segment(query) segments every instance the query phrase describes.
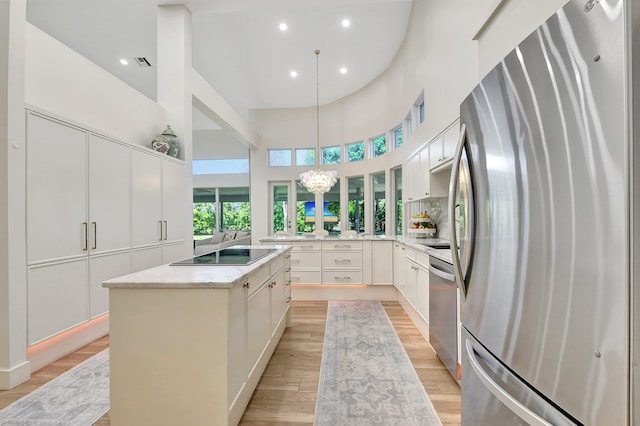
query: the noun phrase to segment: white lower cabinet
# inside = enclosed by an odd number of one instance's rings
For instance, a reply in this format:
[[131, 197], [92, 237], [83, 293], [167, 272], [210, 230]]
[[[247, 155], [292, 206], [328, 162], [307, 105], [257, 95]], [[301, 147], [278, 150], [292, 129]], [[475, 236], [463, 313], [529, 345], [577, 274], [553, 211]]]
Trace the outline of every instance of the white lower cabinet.
[[90, 299], [89, 308], [90, 306], [89, 318], [92, 319], [109, 312], [109, 298], [108, 289], [102, 287], [102, 283], [107, 280], [120, 276], [125, 275], [131, 272], [131, 252], [125, 252], [91, 257], [89, 263], [89, 295]]
[[372, 284], [377, 285], [392, 285], [394, 277], [394, 265], [393, 261], [394, 249], [394, 243], [391, 241], [371, 241], [372, 251], [371, 249], [372, 263], [371, 267], [372, 275]]
[[406, 268], [405, 267], [405, 253], [406, 249], [404, 244], [398, 242], [394, 242], [393, 252], [393, 281], [396, 288], [403, 294], [405, 293]]
[[248, 348], [247, 353], [248, 371], [251, 372], [255, 367], [260, 355], [267, 345], [271, 336], [270, 324], [271, 312], [270, 288], [268, 281], [260, 284], [257, 289], [248, 289], [254, 291], [248, 296], [247, 303], [247, 312], [248, 316], [247, 329], [247, 336]]
[[27, 300], [29, 312], [27, 324], [28, 345], [31, 346], [57, 334], [86, 322], [89, 317], [89, 288], [87, 284], [88, 264], [88, 257], [58, 263], [32, 266], [28, 268], [28, 281]]

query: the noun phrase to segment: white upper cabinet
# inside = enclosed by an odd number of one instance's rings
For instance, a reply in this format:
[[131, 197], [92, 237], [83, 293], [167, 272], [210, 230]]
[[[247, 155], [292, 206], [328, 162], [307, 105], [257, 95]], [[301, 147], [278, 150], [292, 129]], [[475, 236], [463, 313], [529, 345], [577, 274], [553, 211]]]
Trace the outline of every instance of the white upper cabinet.
[[457, 146], [459, 137], [459, 122], [457, 121], [449, 127], [429, 145], [430, 155], [430, 168], [434, 173], [451, 167]]
[[91, 252], [101, 252], [126, 249], [130, 248], [131, 210], [131, 151], [128, 146], [91, 134], [89, 138], [89, 243]]
[[162, 166], [162, 209], [163, 231], [163, 241], [167, 242], [184, 241], [185, 227], [185, 210], [184, 205], [190, 201], [185, 198], [184, 176], [185, 166], [168, 159], [163, 159]]
[[162, 161], [160, 157], [136, 150], [132, 150], [132, 244], [133, 248], [149, 245], [158, 244], [163, 240], [164, 225], [162, 221]]
[[86, 254], [89, 248], [88, 235], [87, 202], [88, 192], [87, 177], [88, 173], [87, 158], [87, 133], [72, 126], [42, 116], [29, 113], [27, 117], [27, 188], [26, 192], [27, 214], [27, 258], [29, 263], [68, 258]]

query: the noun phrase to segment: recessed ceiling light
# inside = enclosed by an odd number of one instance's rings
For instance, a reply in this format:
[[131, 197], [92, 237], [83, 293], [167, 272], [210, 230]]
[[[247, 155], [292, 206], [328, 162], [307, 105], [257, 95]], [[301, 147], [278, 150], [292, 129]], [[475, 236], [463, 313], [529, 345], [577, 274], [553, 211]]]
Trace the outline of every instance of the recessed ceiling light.
[[345, 67], [341, 67], [340, 70], [339, 70], [341, 74], [346, 74], [347, 72], [347, 68]]
[[283, 22], [279, 24], [279, 27], [281, 31], [286, 31], [288, 27], [286, 23], [284, 22]]
[[298, 74], [295, 70], [290, 72], [290, 76], [294, 78], [297, 77]]
[[127, 60], [123, 58], [124, 59], [120, 59], [121, 66], [122, 65], [124, 66], [128, 65], [128, 61]]
[[343, 27], [346, 28], [350, 26], [350, 20], [348, 19], [343, 19], [341, 24], [342, 24]]

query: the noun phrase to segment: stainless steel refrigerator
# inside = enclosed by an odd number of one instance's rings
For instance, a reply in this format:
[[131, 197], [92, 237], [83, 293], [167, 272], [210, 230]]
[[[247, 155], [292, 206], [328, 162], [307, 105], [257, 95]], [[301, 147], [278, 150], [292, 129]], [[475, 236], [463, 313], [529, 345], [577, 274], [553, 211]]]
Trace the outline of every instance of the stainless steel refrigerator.
[[638, 384], [635, 356], [639, 326], [635, 317], [640, 249], [640, 206], [633, 194], [639, 192], [640, 141], [638, 137], [640, 70], [636, 62], [640, 61], [640, 35], [633, 23], [640, 22], [640, 0], [581, 0], [571, 1], [507, 55], [461, 103], [461, 137], [453, 168], [449, 200], [454, 268], [462, 296], [462, 419], [464, 425], [574, 424], [595, 425], [633, 425], [635, 390]]

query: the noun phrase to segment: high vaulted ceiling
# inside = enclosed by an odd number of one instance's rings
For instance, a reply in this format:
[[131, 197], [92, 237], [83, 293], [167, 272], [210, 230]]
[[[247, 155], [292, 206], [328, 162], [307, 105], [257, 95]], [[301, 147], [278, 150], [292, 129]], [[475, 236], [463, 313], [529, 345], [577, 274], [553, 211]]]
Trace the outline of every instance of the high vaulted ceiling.
[[[193, 45], [193, 67], [246, 119], [249, 109], [314, 106], [316, 102], [316, 57], [313, 50], [319, 49], [319, 96], [321, 104], [332, 102], [364, 87], [389, 66], [405, 37], [413, 0], [184, 0], [185, 4], [192, 13]], [[27, 0], [28, 21], [124, 81], [152, 99], [156, 99], [156, 65], [157, 5], [176, 3], [166, 0]], [[152, 66], [144, 69], [135, 63], [134, 57], [146, 57]], [[345, 29], [340, 23], [346, 17], [352, 24]], [[278, 25], [287, 22], [287, 31], [281, 31]], [[130, 61], [126, 67], [120, 64], [121, 57]], [[298, 77], [290, 77], [291, 70], [297, 71]], [[339, 72], [341, 67], [347, 67], [346, 75]]]

